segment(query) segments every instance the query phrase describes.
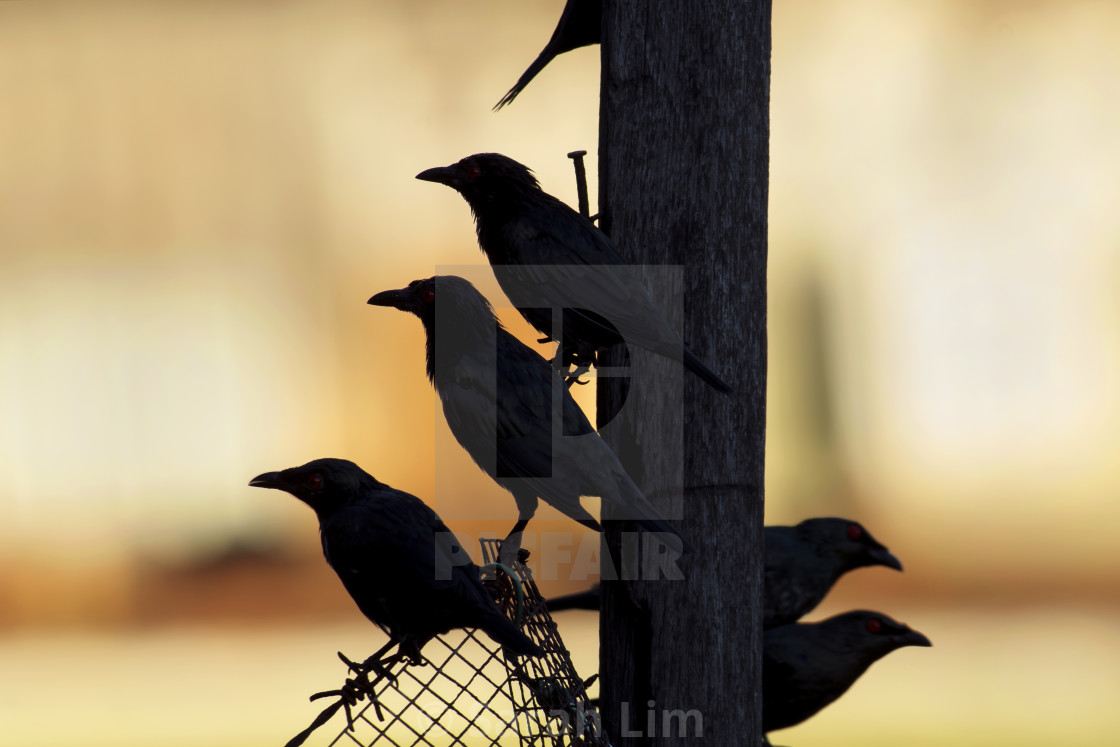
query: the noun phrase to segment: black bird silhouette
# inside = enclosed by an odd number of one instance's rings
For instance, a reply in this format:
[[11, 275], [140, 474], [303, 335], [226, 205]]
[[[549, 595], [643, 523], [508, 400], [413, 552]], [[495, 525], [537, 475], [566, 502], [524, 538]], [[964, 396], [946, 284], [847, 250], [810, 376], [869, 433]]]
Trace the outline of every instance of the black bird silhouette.
[[568, 391], [554, 367], [502, 327], [487, 300], [471, 283], [457, 276], [440, 276], [411, 282], [406, 288], [381, 292], [370, 298], [368, 303], [408, 311], [420, 318], [426, 333], [426, 372], [440, 398], [450, 431], [477, 464], [499, 484], [513, 494], [520, 517], [503, 546], [503, 557], [516, 550], [523, 530], [536, 511], [539, 497], [582, 525], [599, 531], [602, 527], [580, 503], [581, 496], [597, 496], [618, 509], [621, 518], [631, 518], [652, 531], [671, 535], [672, 544], [685, 548], [675, 529], [663, 520], [622, 467], [614, 453], [597, 434]]
[[794, 526], [765, 526], [764, 609], [763, 628], [770, 628], [796, 621], [816, 607], [842, 575], [849, 571], [866, 566], [880, 565], [901, 571], [902, 563], [857, 522], [844, 518], [823, 517], [805, 520]]
[[500, 286], [520, 313], [547, 338], [558, 339], [553, 330], [553, 309], [563, 309], [560, 362], [593, 365], [600, 349], [622, 342], [683, 362], [686, 368], [724, 394], [732, 389], [687, 348], [659, 310], [638, 277], [616, 251], [609, 238], [582, 215], [542, 190], [529, 168], [501, 154], [485, 153], [469, 156], [452, 165], [424, 170], [415, 178], [451, 186], [463, 196], [473, 212], [480, 248], [490, 261]]
[[767, 732], [792, 726], [803, 722], [843, 695], [872, 664], [893, 651], [906, 646], [932, 646], [928, 637], [878, 612], [860, 610], [845, 613], [816, 623], [794, 623], [763, 631], [763, 731]]
[[[764, 528], [765, 547], [763, 601], [763, 628], [770, 628], [794, 622], [816, 607], [840, 577], [849, 571], [865, 566], [880, 565], [902, 571], [902, 563], [857, 522], [840, 518], [816, 518], [806, 520], [795, 526], [768, 526]], [[600, 606], [600, 586], [596, 585], [588, 590], [546, 600], [550, 612], [573, 609], [598, 610]]]
[[390, 635], [390, 643], [366, 662], [366, 667], [394, 645], [416, 661], [424, 644], [434, 636], [458, 628], [478, 628], [508, 651], [539, 657], [545, 652], [501, 613], [479, 579], [479, 571], [439, 516], [417, 497], [381, 483], [350, 461], [326, 457], [283, 471], [260, 474], [249, 485], [287, 491], [311, 507], [318, 517], [324, 555], [363, 614]]
[[602, 0], [568, 0], [552, 36], [544, 48], [520, 77], [516, 83], [493, 108], [498, 110], [512, 102], [537, 74], [558, 55], [580, 47], [601, 43]]

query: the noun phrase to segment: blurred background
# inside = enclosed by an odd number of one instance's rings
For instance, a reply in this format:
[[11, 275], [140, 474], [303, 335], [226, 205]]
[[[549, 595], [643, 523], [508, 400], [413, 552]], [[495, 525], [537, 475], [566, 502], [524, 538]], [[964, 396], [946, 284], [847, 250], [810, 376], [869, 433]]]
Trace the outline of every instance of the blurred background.
[[[513, 503], [454, 446], [423, 371], [422, 328], [412, 316], [364, 305], [369, 295], [456, 264], [487, 279], [467, 206], [452, 190], [412, 179], [417, 172], [480, 151], [501, 151], [533, 167], [547, 192], [576, 203], [569, 150], [588, 149], [592, 197], [597, 146], [598, 48], [562, 55], [505, 111], [489, 111], [549, 38], [563, 0], [341, 0], [113, 1], [18, 0], [0, 3], [0, 680], [0, 745], [271, 745], [283, 743], [319, 712], [306, 695], [336, 686], [343, 674], [335, 650], [362, 657], [384, 640], [356, 611], [321, 557], [313, 514], [286, 494], [247, 488], [253, 475], [330, 455], [353, 459], [383, 481], [427, 499], [464, 535], [505, 534], [514, 519]], [[1104, 0], [781, 1], [774, 6], [770, 231], [770, 344], [767, 523], [831, 514], [857, 518], [904, 560], [905, 574], [871, 568], [846, 577], [812, 619], [856, 607], [880, 609], [926, 633], [936, 648], [903, 650], [880, 662], [837, 704], [773, 741], [799, 745], [1101, 745], [1120, 731], [1120, 554], [1116, 541], [1120, 501], [1120, 95], [1120, 5]], [[560, 618], [581, 673], [596, 669], [596, 618], [574, 611]], [[570, 534], [573, 549], [589, 539], [544, 508], [533, 528]], [[547, 594], [582, 588], [585, 582], [544, 580]], [[506, 310], [503, 316], [526, 342], [533, 336]]]

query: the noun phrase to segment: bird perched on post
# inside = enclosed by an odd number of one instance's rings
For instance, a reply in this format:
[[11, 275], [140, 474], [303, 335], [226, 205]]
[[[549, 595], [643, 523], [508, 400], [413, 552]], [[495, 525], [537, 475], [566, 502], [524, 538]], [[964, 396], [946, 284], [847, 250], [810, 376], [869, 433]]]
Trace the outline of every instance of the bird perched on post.
[[382, 484], [349, 460], [326, 458], [281, 471], [264, 473], [251, 480], [250, 486], [285, 490], [312, 508], [318, 517], [324, 555], [363, 614], [390, 635], [389, 643], [366, 661], [364, 666], [377, 668], [381, 656], [397, 644], [403, 654], [416, 661], [425, 642], [454, 628], [478, 628], [509, 652], [537, 656], [545, 652], [501, 613], [481, 582], [478, 569], [437, 514], [417, 497]]
[[928, 637], [878, 612], [860, 610], [844, 613], [816, 623], [795, 623], [774, 628], [763, 632], [763, 731], [767, 732], [800, 724], [843, 695], [873, 663], [899, 648], [910, 646], [932, 646]]
[[[500, 286], [520, 313], [542, 334], [561, 343], [561, 362], [593, 366], [599, 350], [623, 342], [678, 361], [718, 391], [729, 393], [732, 388], [691, 352], [654, 303], [642, 282], [617, 252], [609, 238], [582, 215], [542, 190], [529, 168], [501, 154], [486, 153], [469, 156], [450, 166], [427, 169], [415, 178], [451, 186], [465, 198], [474, 216], [480, 248], [490, 261]], [[553, 333], [553, 310], [562, 310], [563, 335]]]
[[558, 55], [588, 45], [599, 44], [601, 40], [602, 0], [567, 0], [560, 19], [548, 43], [513, 86], [493, 108], [497, 110], [511, 103], [541, 70]]
[[598, 496], [617, 510], [621, 518], [631, 518], [653, 532], [663, 533], [682, 550], [684, 545], [675, 529], [665, 522], [628, 475], [610, 448], [597, 434], [568, 391], [554, 367], [502, 327], [487, 300], [471, 283], [457, 276], [439, 276], [411, 282], [407, 287], [378, 293], [369, 299], [368, 304], [391, 307], [417, 315], [426, 331], [426, 371], [440, 399], [450, 431], [475, 462], [500, 485], [514, 495], [520, 517], [503, 544], [502, 555], [507, 557], [519, 547], [520, 534], [537, 510], [538, 497], [586, 527], [601, 531], [600, 523], [580, 504], [580, 496]]
[[822, 517], [805, 520], [794, 526], [765, 526], [764, 606], [763, 629], [794, 622], [817, 606], [841, 576], [857, 568], [879, 565], [901, 571], [902, 563], [857, 522], [842, 518]]
[[[766, 629], [795, 622], [816, 607], [840, 577], [849, 571], [865, 566], [880, 565], [901, 571], [902, 563], [857, 522], [839, 518], [816, 518], [806, 520], [795, 526], [768, 526], [764, 528], [763, 625]], [[598, 585], [588, 590], [546, 600], [550, 612], [574, 609], [599, 610], [600, 589]]]

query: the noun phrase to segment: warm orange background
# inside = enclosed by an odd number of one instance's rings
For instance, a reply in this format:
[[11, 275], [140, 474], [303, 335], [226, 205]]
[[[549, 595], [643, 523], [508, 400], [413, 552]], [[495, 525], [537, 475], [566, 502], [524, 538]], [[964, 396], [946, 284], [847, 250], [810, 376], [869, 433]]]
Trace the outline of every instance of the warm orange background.
[[[414, 317], [364, 305], [369, 295], [452, 265], [481, 265], [468, 208], [451, 190], [412, 179], [420, 170], [484, 150], [502, 151], [532, 166], [547, 190], [575, 204], [569, 150], [587, 148], [594, 195], [598, 81], [597, 49], [576, 50], [553, 63], [508, 110], [489, 111], [550, 35], [561, 1], [46, 2], [0, 2], [0, 745], [281, 744], [318, 712], [303, 699], [338, 680], [336, 648], [357, 655], [380, 644], [320, 558], [311, 512], [286, 495], [246, 487], [252, 475], [329, 455], [352, 458], [380, 479], [431, 501], [461, 533], [506, 532], [514, 505], [452, 442], [423, 373], [422, 329]], [[1120, 729], [1120, 627], [1116, 620], [1120, 467], [1120, 254], [1120, 7], [1108, 2], [791, 2], [774, 7], [767, 518], [773, 524], [826, 513], [858, 517], [905, 561], [905, 575], [874, 568], [847, 577], [817, 615], [854, 607], [878, 607], [929, 634], [936, 648], [901, 651], [878, 665], [836, 707], [774, 740], [779, 745], [1103, 745]], [[577, 612], [562, 618], [582, 671], [594, 670], [594, 618]], [[533, 528], [583, 534], [545, 509]], [[503, 316], [525, 340], [532, 334], [508, 313]], [[579, 586], [545, 581], [549, 594]]]

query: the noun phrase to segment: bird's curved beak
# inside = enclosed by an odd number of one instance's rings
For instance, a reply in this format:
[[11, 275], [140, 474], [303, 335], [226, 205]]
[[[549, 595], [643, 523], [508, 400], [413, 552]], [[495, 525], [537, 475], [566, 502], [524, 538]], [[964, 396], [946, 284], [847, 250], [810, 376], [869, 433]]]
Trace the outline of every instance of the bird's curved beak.
[[430, 168], [416, 175], [415, 179], [443, 184], [455, 188], [459, 181], [457, 171], [453, 166]]
[[282, 489], [283, 485], [280, 472], [268, 472], [257, 476], [249, 482], [249, 486], [256, 487]]
[[884, 547], [874, 549], [870, 552], [870, 556], [879, 564], [899, 571], [903, 571], [903, 566], [901, 562], [897, 557]]
[[923, 634], [915, 630], [910, 630], [899, 639], [904, 646], [911, 646], [932, 647], [932, 642]]
[[391, 307], [401, 309], [406, 308], [411, 298], [411, 294], [409, 289], [405, 288], [384, 291], [376, 294], [367, 300], [367, 304], [372, 305]]

